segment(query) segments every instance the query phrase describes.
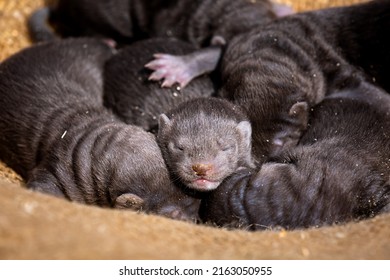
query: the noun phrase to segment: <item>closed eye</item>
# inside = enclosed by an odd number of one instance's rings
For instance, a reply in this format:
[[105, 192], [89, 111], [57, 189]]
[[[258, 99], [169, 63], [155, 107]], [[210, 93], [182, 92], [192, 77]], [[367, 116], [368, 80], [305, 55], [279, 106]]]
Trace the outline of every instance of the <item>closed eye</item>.
[[290, 164], [297, 165], [298, 163], [298, 159], [295, 155], [289, 154], [285, 154], [280, 156], [274, 157], [269, 159], [269, 162], [281, 163], [286, 164]]
[[287, 156], [283, 159], [283, 163], [297, 165], [298, 163], [298, 158], [293, 155], [289, 155]]
[[220, 150], [224, 151], [228, 151], [234, 149], [234, 145], [227, 145], [220, 148], [222, 149]]
[[183, 152], [185, 148], [183, 147], [185, 146], [175, 143], [171, 143], [173, 142], [169, 143], [168, 147], [171, 151], [182, 152]]
[[184, 151], [184, 147], [180, 145], [176, 145], [174, 146], [176, 150], [183, 151]]
[[226, 139], [221, 139], [217, 141], [217, 143], [221, 151], [227, 151], [231, 150], [235, 148], [235, 143], [232, 141], [226, 141]]

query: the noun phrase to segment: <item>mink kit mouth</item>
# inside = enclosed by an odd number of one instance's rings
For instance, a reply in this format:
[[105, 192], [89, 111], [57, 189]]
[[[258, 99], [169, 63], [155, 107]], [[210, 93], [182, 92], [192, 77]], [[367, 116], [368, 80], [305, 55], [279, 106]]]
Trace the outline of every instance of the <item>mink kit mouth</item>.
[[214, 181], [204, 178], [198, 178], [194, 180], [190, 182], [189, 182], [188, 186], [194, 189], [201, 191], [209, 191], [213, 190], [217, 188], [221, 182], [219, 181]]

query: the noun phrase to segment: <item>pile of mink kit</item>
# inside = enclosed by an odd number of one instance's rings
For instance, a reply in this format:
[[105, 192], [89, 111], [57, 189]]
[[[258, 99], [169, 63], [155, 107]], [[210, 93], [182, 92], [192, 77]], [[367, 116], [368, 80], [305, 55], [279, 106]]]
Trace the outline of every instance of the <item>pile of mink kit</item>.
[[337, 224], [369, 218], [390, 211], [390, 85], [388, 78], [390, 61], [390, 0], [384, 0], [295, 14], [288, 6], [264, 0], [143, 1], [139, 0], [59, 0], [32, 13], [27, 24], [34, 44], [0, 63], [0, 159], [23, 177], [28, 188], [83, 204], [139, 211], [192, 222], [253, 230], [306, 228]]

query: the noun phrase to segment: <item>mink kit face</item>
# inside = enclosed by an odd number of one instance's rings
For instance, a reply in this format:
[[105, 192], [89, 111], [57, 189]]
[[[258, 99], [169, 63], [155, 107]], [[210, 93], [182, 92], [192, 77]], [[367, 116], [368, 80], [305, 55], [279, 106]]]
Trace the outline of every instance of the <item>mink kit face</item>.
[[[159, 119], [159, 128], [158, 139], [166, 162], [174, 176], [180, 179], [187, 187], [202, 191], [207, 191], [212, 190], [218, 187], [222, 180], [241, 167], [249, 167], [253, 165], [251, 158], [251, 125], [247, 120], [238, 121], [234, 118], [212, 113], [218, 109], [215, 105], [219, 103], [226, 104], [223, 100], [213, 100], [217, 103], [208, 108], [199, 103], [200, 98], [197, 100], [188, 102], [182, 106], [176, 112], [167, 115], [162, 114]], [[210, 99], [204, 99], [203, 101], [209, 102]], [[214, 110], [210, 110], [213, 106]]]
[[[217, 126], [211, 127], [206, 127], [196, 121], [192, 122], [188, 122], [188, 126], [182, 123], [184, 130], [177, 126], [181, 122], [176, 120], [179, 123], [170, 130], [172, 138], [167, 144], [168, 156], [173, 168], [184, 183], [190, 187], [200, 190], [210, 190], [216, 188], [226, 175], [232, 172], [238, 168], [239, 148], [239, 139], [244, 129], [245, 124], [240, 126], [233, 122], [225, 122], [222, 127]], [[186, 133], [186, 129], [192, 129], [192, 137], [188, 137], [188, 133]], [[207, 135], [211, 137], [206, 139]]]

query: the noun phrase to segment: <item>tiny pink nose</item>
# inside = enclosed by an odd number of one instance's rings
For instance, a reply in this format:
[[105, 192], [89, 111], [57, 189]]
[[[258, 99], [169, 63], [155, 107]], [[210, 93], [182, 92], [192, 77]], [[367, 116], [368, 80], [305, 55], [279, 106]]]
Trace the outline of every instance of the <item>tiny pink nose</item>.
[[198, 176], [202, 176], [206, 175], [209, 171], [213, 169], [213, 166], [210, 164], [194, 164], [193, 166], [192, 164], [192, 169]]

